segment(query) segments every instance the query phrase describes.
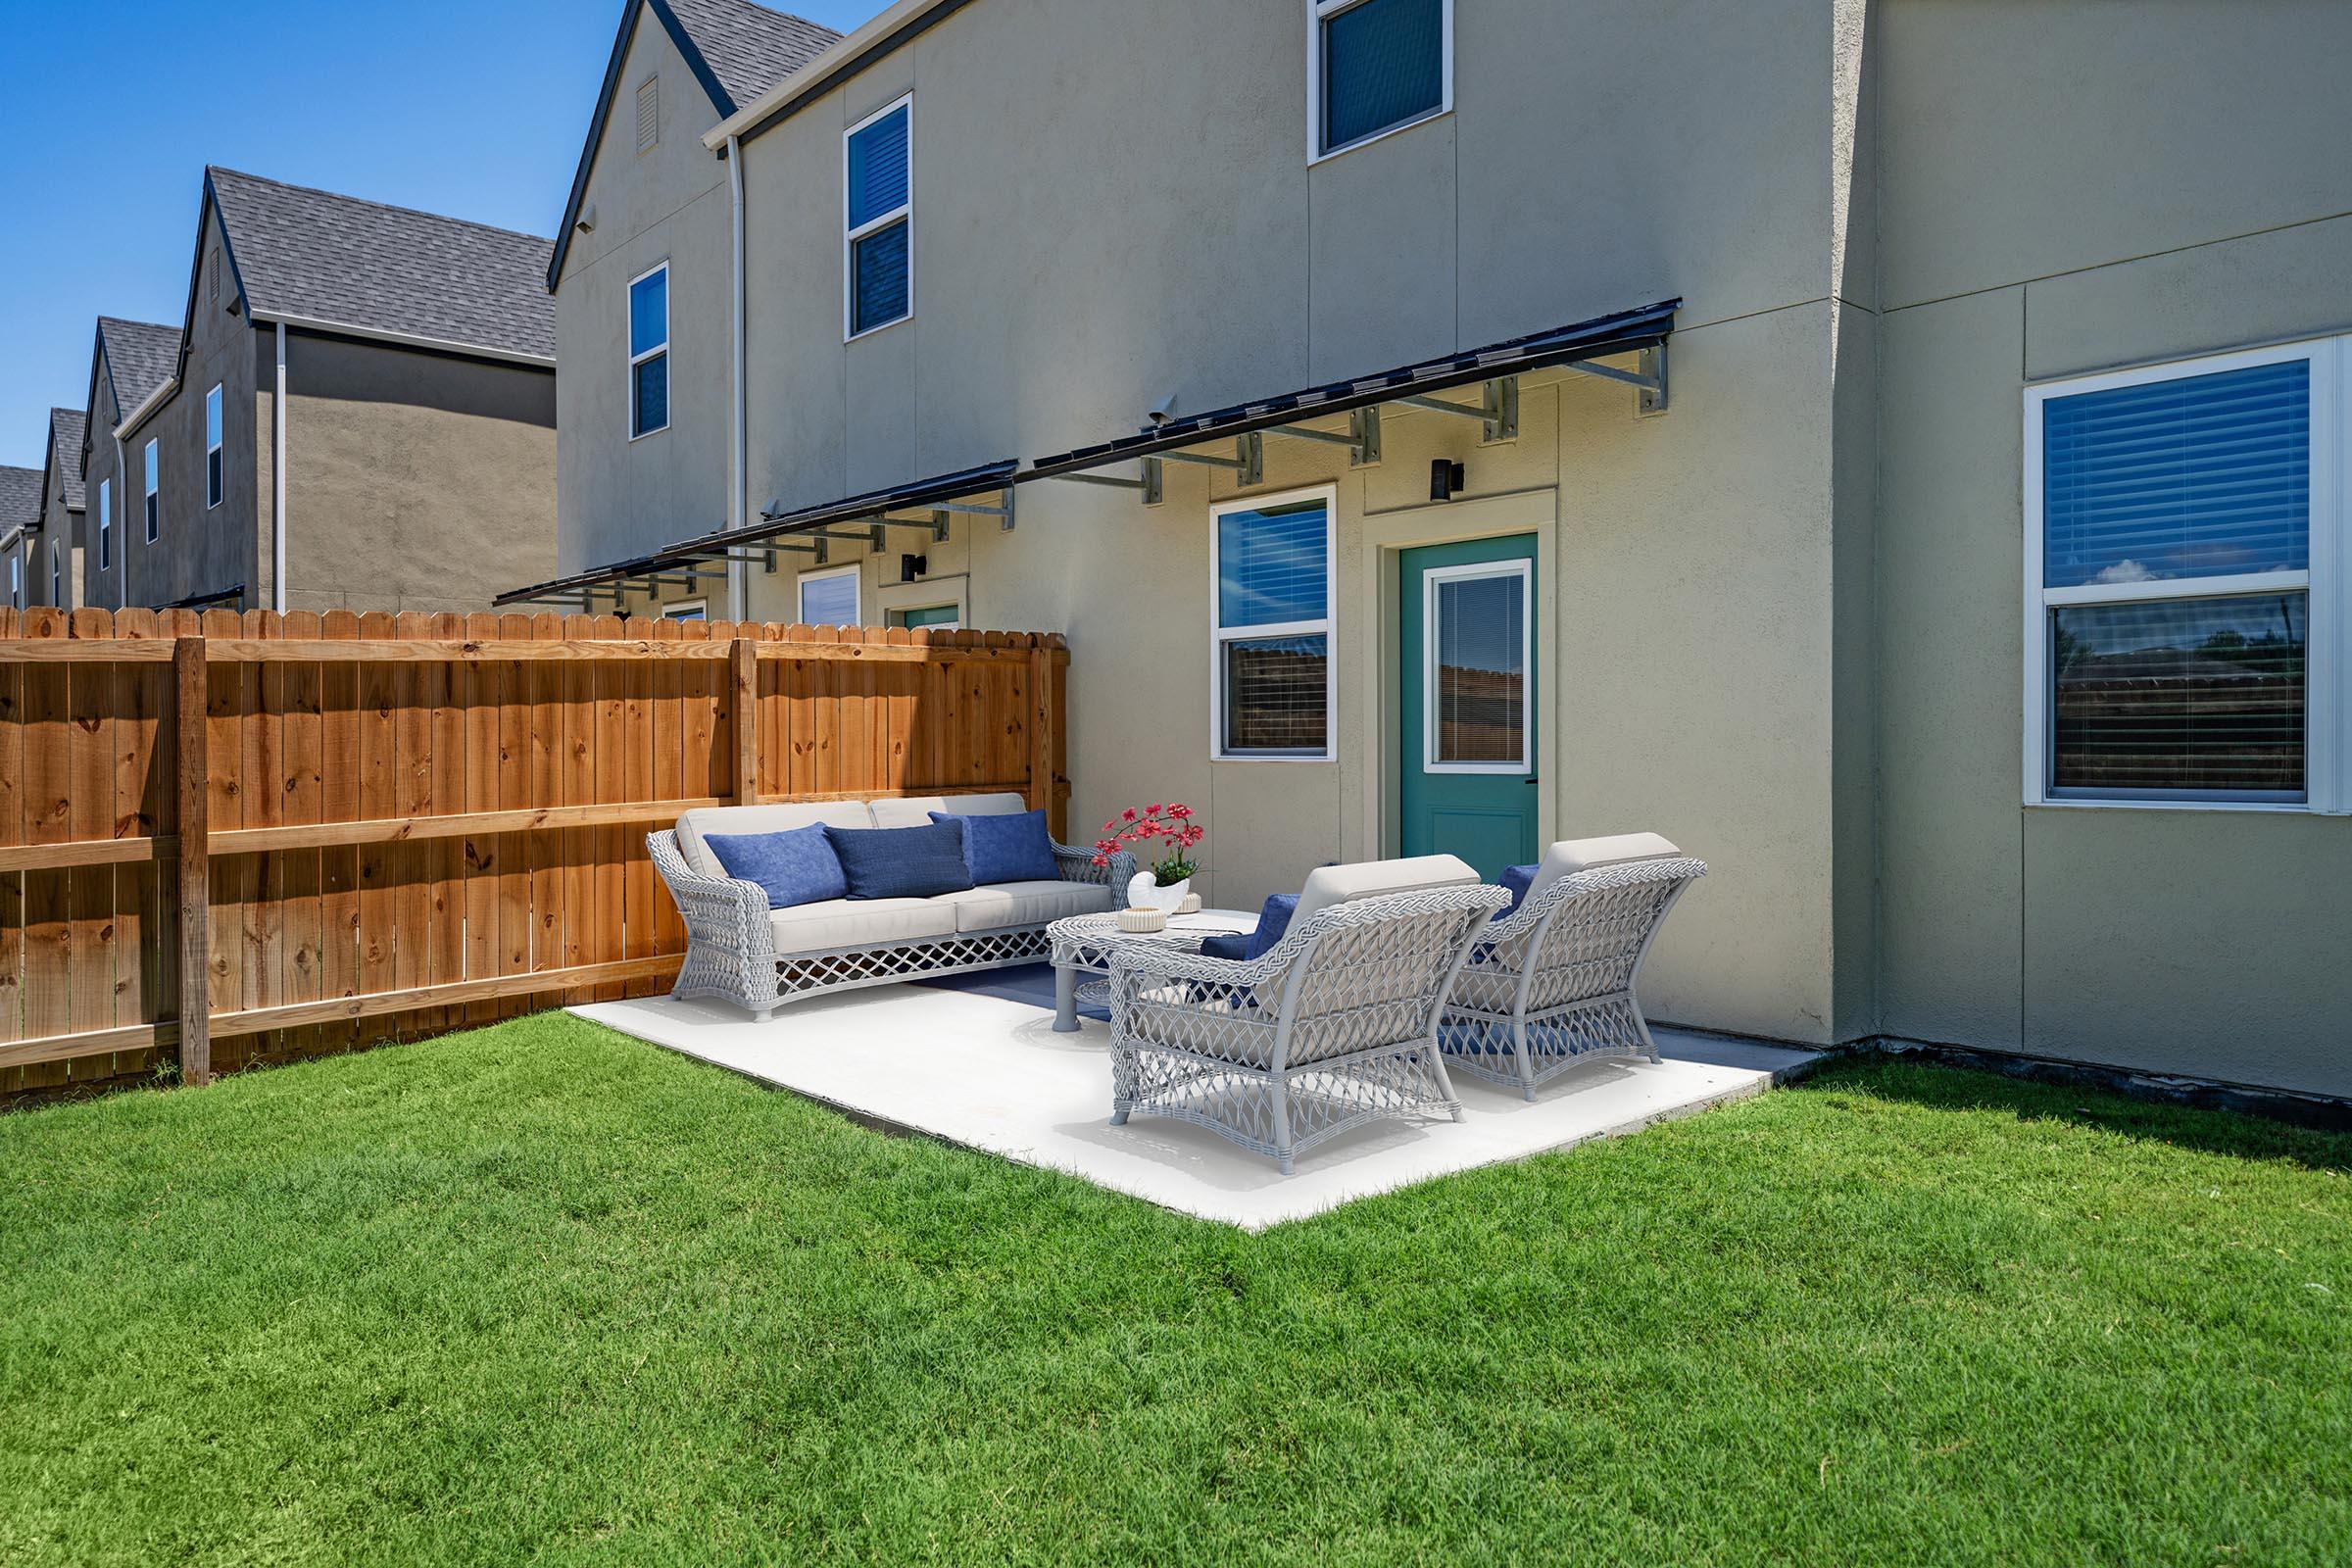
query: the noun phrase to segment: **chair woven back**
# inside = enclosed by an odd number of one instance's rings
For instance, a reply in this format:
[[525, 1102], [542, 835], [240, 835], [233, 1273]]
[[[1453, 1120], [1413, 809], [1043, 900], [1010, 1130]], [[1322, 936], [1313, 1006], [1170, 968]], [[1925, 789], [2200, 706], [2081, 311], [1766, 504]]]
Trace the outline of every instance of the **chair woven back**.
[[1501, 927], [1507, 933], [1494, 944], [1495, 959], [1510, 969], [1532, 973], [1526, 1004], [1531, 1011], [1628, 991], [1645, 949], [1669, 907], [1707, 869], [1702, 861], [1681, 857], [1599, 867], [1564, 878], [1547, 890], [1524, 925], [1516, 917]]
[[1320, 911], [1285, 941], [1298, 941], [1304, 950], [1288, 976], [1282, 1004], [1291, 1029], [1285, 1059], [1297, 1064], [1428, 1034], [1449, 978], [1475, 930], [1486, 924], [1503, 898], [1497, 889], [1473, 886], [1430, 890], [1355, 901]]

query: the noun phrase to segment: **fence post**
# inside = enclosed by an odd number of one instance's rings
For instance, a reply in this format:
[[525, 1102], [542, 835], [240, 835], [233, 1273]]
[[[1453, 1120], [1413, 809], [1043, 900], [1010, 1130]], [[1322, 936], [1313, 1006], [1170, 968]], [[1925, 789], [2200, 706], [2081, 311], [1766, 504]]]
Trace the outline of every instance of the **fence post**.
[[173, 644], [176, 824], [177, 828], [179, 996], [178, 1000], [179, 1056], [182, 1081], [197, 1087], [211, 1082], [210, 1018], [209, 817], [207, 720], [207, 652], [202, 636], [180, 636]]
[[729, 658], [734, 682], [735, 794], [739, 805], [757, 805], [759, 757], [758, 738], [758, 702], [759, 678], [756, 642], [750, 638], [739, 636], [733, 640]]

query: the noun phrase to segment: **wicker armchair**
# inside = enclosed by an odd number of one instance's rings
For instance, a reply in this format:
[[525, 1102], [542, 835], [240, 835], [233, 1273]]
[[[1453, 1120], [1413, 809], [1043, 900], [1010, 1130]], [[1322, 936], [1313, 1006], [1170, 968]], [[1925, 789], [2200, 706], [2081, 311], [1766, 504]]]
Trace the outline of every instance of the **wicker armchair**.
[[1594, 866], [1535, 887], [1520, 907], [1483, 933], [1450, 995], [1440, 1033], [1445, 1056], [1458, 1069], [1489, 1081], [1517, 1085], [1532, 1102], [1540, 1085], [1580, 1062], [1602, 1058], [1658, 1059], [1657, 1049], [1635, 994], [1641, 965], [1656, 933], [1680, 897], [1709, 869], [1703, 861], [1676, 854]]
[[[780, 954], [766, 893], [758, 884], [702, 874], [689, 865], [672, 830], [648, 835], [649, 854], [687, 929], [688, 950], [671, 996], [726, 1000], [763, 1018], [783, 1003], [822, 994], [923, 977], [1031, 963], [1047, 958], [1051, 945], [1045, 931], [1053, 916], [979, 929], [841, 942]], [[1131, 856], [1118, 853], [1104, 868], [1093, 864], [1094, 851], [1053, 845], [1060, 882], [1103, 886], [1114, 904], [1136, 866]]]
[[1216, 958], [1150, 943], [1122, 944], [1111, 953], [1113, 1126], [1136, 1114], [1166, 1116], [1200, 1124], [1252, 1151], [1273, 1156], [1288, 1175], [1298, 1152], [1369, 1120], [1444, 1109], [1458, 1121], [1460, 1106], [1437, 1051], [1435, 1032], [1444, 1001], [1477, 935], [1508, 898], [1500, 888], [1473, 886], [1432, 888], [1330, 906], [1295, 925], [1263, 956], [1245, 961]]

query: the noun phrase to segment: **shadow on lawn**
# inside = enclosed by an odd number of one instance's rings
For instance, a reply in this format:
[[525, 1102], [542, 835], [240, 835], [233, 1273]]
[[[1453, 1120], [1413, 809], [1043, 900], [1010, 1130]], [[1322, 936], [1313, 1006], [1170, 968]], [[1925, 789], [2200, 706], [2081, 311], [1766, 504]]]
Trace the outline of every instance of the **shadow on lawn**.
[[2120, 1136], [2241, 1158], [2285, 1160], [2311, 1169], [2352, 1173], [2352, 1132], [2299, 1125], [2244, 1110], [2173, 1102], [2075, 1081], [2041, 1081], [2009, 1073], [1897, 1055], [1866, 1055], [1829, 1067], [1792, 1088], [1796, 1092], [1846, 1092], [1940, 1109], [2005, 1112], [2019, 1119], [2095, 1128]]

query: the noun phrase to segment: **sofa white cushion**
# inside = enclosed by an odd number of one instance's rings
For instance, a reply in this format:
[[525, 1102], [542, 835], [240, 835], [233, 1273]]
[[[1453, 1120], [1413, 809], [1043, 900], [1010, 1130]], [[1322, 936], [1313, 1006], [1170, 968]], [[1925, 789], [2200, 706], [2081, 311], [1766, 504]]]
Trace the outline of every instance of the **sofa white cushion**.
[[1029, 809], [1025, 798], [1017, 793], [985, 793], [979, 794], [881, 799], [870, 803], [873, 817], [871, 825], [886, 828], [929, 825], [932, 810], [966, 815], [1013, 814]]
[[938, 896], [937, 902], [954, 905], [956, 931], [971, 932], [1038, 924], [1080, 914], [1108, 911], [1112, 906], [1111, 891], [1105, 885], [1055, 880], [1032, 880], [987, 885]]
[[1547, 848], [1520, 907], [1560, 878], [1600, 866], [1678, 856], [1682, 853], [1674, 843], [1655, 833], [1641, 832], [1557, 842]]
[[920, 899], [832, 900], [772, 910], [770, 916], [778, 956], [952, 935], [956, 929], [955, 908], [943, 898]]
[[1456, 856], [1437, 855], [1387, 860], [1318, 867], [1308, 875], [1289, 926], [1293, 932], [1301, 928], [1306, 920], [1319, 910], [1344, 902], [1434, 888], [1476, 885], [1480, 879], [1475, 869]]
[[675, 835], [680, 855], [699, 876], [723, 878], [728, 874], [707, 846], [706, 835], [736, 836], [774, 833], [820, 823], [845, 828], [869, 828], [875, 825], [866, 802], [831, 802], [707, 808], [684, 812], [676, 824]]

